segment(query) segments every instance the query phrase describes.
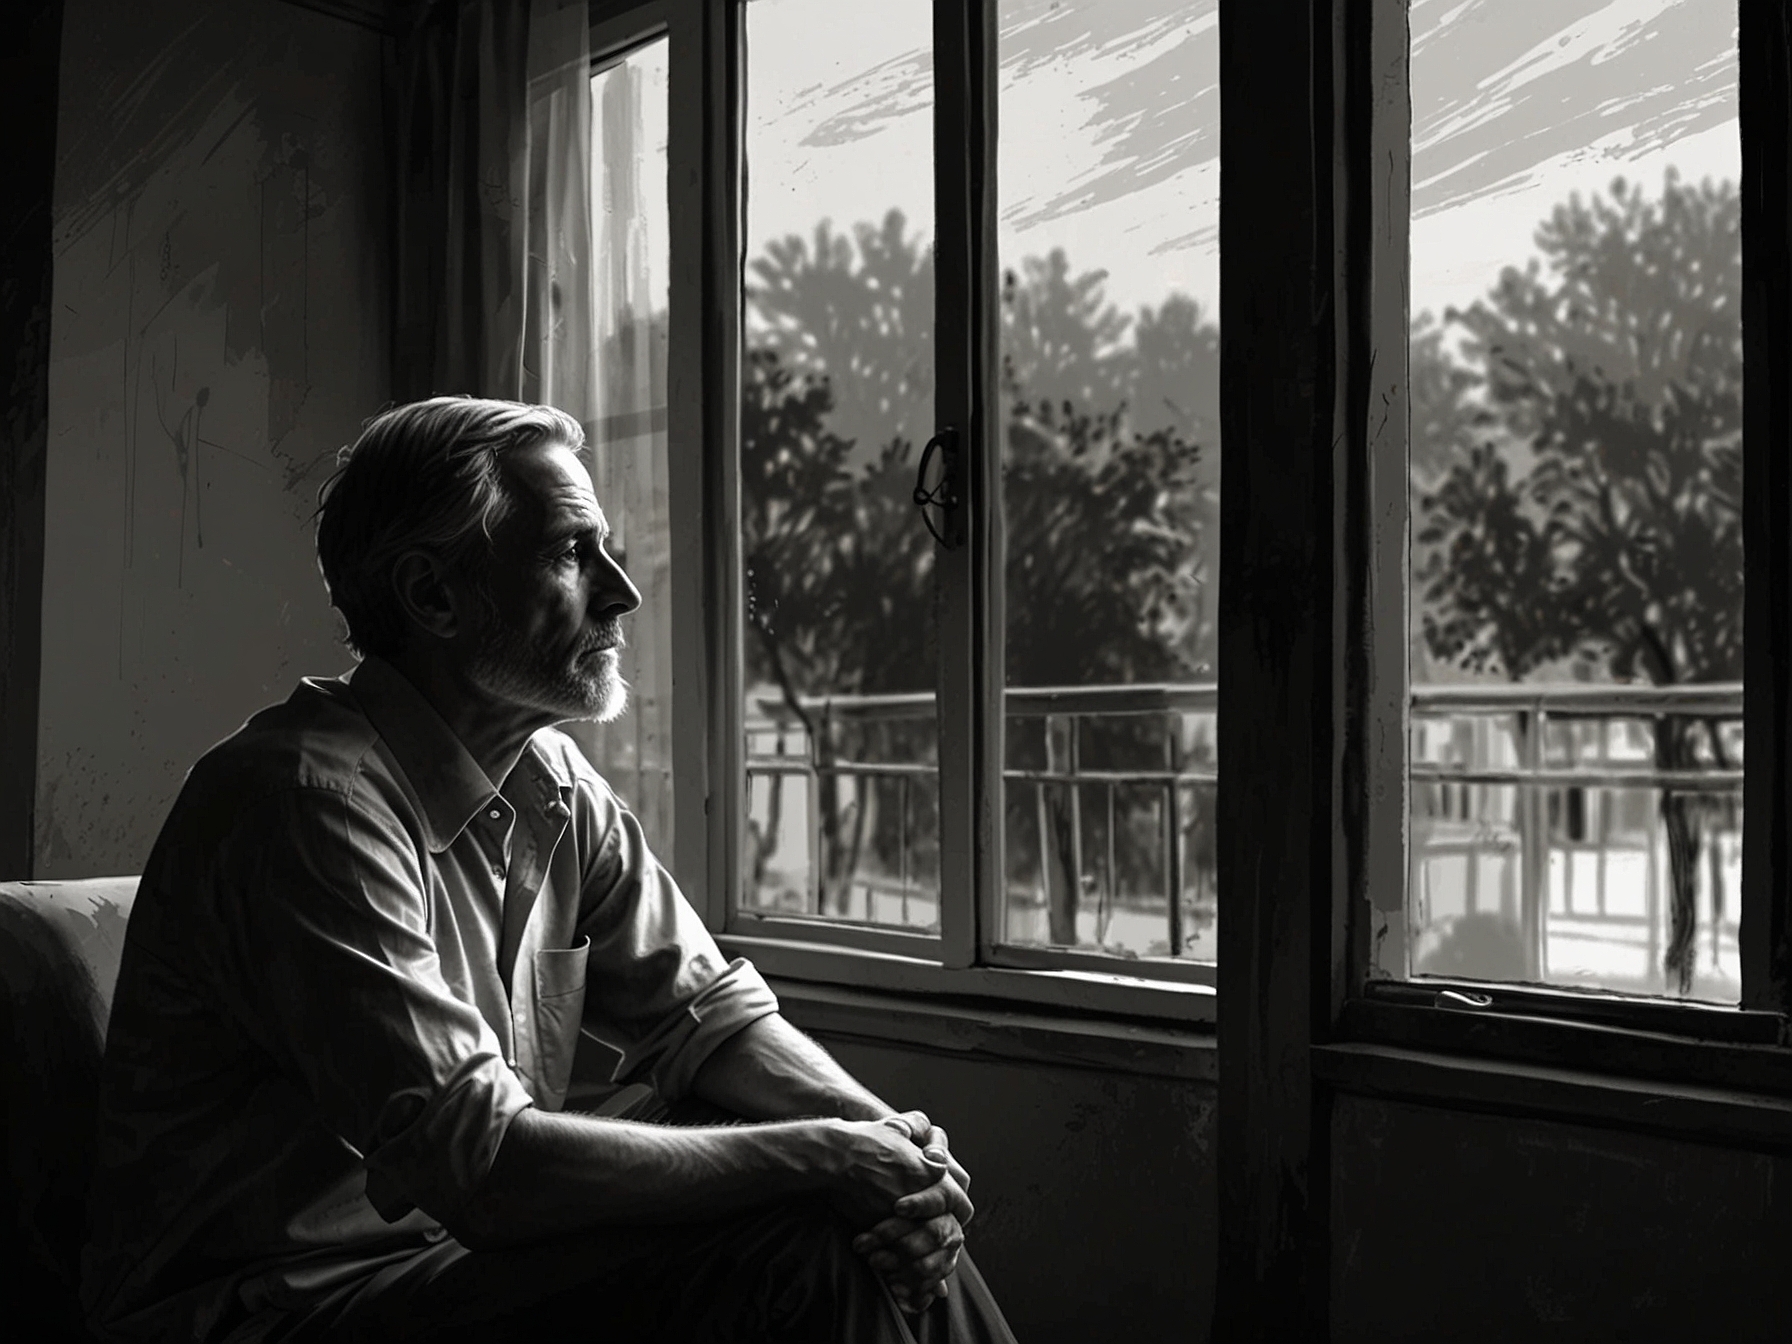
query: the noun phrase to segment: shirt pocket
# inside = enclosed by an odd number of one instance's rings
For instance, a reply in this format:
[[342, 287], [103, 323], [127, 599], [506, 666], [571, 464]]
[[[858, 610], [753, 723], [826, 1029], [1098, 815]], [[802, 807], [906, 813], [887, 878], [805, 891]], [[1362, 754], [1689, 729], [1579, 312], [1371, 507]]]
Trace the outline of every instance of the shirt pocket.
[[535, 952], [534, 1005], [536, 1048], [536, 1105], [545, 1110], [558, 1110], [564, 1105], [580, 1035], [590, 944], [588, 936], [570, 949], [540, 949]]

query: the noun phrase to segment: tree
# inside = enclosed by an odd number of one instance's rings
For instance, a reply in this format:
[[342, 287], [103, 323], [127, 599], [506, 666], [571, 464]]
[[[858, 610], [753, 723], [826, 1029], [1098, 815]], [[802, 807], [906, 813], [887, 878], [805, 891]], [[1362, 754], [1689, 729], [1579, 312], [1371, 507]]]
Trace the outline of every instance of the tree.
[[877, 446], [897, 436], [923, 443], [933, 432], [934, 265], [931, 248], [910, 232], [903, 212], [891, 209], [879, 224], [859, 223], [848, 232], [837, 232], [828, 220], [819, 221], [808, 241], [794, 235], [773, 241], [747, 266], [747, 337], [753, 349], [773, 351], [793, 374], [827, 379], [832, 400], [828, 418], [832, 429], [868, 459]]
[[[1200, 616], [1200, 507], [1195, 478], [1201, 450], [1168, 429], [1129, 434], [1123, 407], [1097, 417], [1078, 412], [1073, 402], [1036, 404], [1015, 396], [1003, 478], [1010, 542], [1005, 560], [1009, 684], [1072, 685], [1190, 679], [1193, 669], [1183, 649]], [[1051, 941], [1074, 945], [1081, 875], [1073, 838], [1080, 821], [1071, 786], [1042, 786], [1055, 877], [1048, 885]], [[1088, 725], [1081, 748], [1092, 764], [1114, 766], [1146, 756], [1161, 734], [1149, 720], [1116, 718]], [[1010, 743], [1010, 762], [1025, 769], [1053, 766], [1049, 723], [1044, 738], [1023, 737]], [[1006, 815], [1010, 835], [1024, 837], [1038, 824], [1012, 791]], [[1136, 868], [1149, 852], [1149, 844], [1130, 834], [1115, 845]]]
[[[1670, 173], [1658, 198], [1618, 179], [1607, 197], [1570, 198], [1536, 232], [1539, 259], [1505, 272], [1487, 298], [1446, 318], [1464, 332], [1462, 366], [1427, 373], [1447, 443], [1480, 438], [1439, 472], [1421, 500], [1416, 579], [1424, 594], [1424, 637], [1434, 657], [1517, 678], [1569, 657], [1608, 678], [1666, 685], [1740, 678], [1742, 643], [1740, 485], [1740, 206], [1732, 183], [1685, 185]], [[1671, 931], [1663, 967], [1684, 994], [1691, 988], [1702, 802], [1699, 796], [1664, 787], [1659, 802], [1670, 855]], [[1704, 758], [1727, 764], [1717, 727], [1663, 714], [1655, 724], [1655, 760], [1662, 769], [1691, 769]], [[1452, 403], [1470, 424], [1448, 418]]]
[[[772, 682], [812, 743], [819, 775], [828, 779], [839, 745], [834, 724], [819, 722], [804, 701], [818, 694], [854, 695], [929, 688], [926, 613], [931, 596], [931, 542], [913, 522], [907, 491], [912, 480], [911, 444], [896, 438], [859, 473], [848, 466], [854, 445], [828, 428], [833, 393], [824, 378], [792, 372], [770, 348], [750, 351], [744, 371], [742, 417], [742, 537], [745, 562], [747, 663], [751, 680]], [[823, 786], [817, 799], [823, 839], [821, 884], [824, 902], [841, 908], [865, 839], [864, 777], [856, 777], [850, 817], [842, 819], [835, 789]], [[781, 786], [773, 779], [773, 821], [759, 841], [755, 863], [761, 871], [775, 841]], [[900, 733], [899, 724], [871, 725], [871, 732]]]
[[[744, 376], [742, 502], [750, 608], [749, 674], [778, 686], [787, 711], [804, 724], [823, 770], [833, 763], [835, 726], [815, 722], [804, 704], [816, 695], [931, 689], [934, 652], [926, 646], [933, 546], [913, 509], [914, 442], [925, 431], [931, 381], [932, 263], [923, 244], [892, 211], [879, 227], [861, 223], [847, 237], [823, 223], [810, 240], [783, 239], [750, 265], [753, 345]], [[1212, 660], [1212, 620], [1202, 595], [1210, 568], [1217, 490], [1190, 432], [1208, 384], [1217, 385], [1217, 338], [1195, 304], [1173, 297], [1132, 324], [1105, 301], [1100, 274], [1074, 274], [1062, 252], [1021, 262], [1003, 285], [1009, 683], [1027, 685], [1184, 678]], [[848, 819], [837, 814], [831, 788], [822, 790], [824, 898], [838, 900], [857, 863], [868, 817], [861, 780]], [[1128, 388], [1147, 386], [1154, 410], [1142, 424], [1128, 404]], [[893, 850], [894, 838], [874, 820], [869, 838], [875, 852]], [[923, 741], [898, 743], [885, 723], [881, 749], [924, 752]], [[1073, 903], [1054, 913], [1054, 937], [1074, 915]], [[1177, 359], [1190, 360], [1182, 388], [1173, 371]]]
[[1409, 461], [1415, 484], [1431, 485], [1479, 441], [1481, 436], [1495, 429], [1496, 421], [1479, 402], [1478, 389], [1482, 380], [1454, 357], [1446, 344], [1447, 328], [1427, 311], [1414, 318], [1409, 345]]

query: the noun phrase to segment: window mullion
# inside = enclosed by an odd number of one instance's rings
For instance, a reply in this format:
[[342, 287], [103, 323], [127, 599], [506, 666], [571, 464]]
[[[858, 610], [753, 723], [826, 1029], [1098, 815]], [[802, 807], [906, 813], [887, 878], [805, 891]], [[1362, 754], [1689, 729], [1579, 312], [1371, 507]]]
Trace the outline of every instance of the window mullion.
[[[1359, 726], [1346, 745], [1346, 794], [1361, 801], [1349, 848], [1350, 974], [1357, 985], [1365, 978], [1403, 979], [1409, 974], [1407, 900], [1409, 638], [1408, 443], [1410, 413], [1408, 394], [1411, 178], [1409, 64], [1409, 9], [1407, 0], [1369, 0], [1359, 6], [1358, 40], [1367, 45], [1363, 125], [1353, 138], [1352, 155], [1367, 180], [1348, 221], [1351, 252], [1361, 263], [1366, 375], [1351, 388], [1350, 419], [1361, 431], [1364, 451], [1347, 477], [1345, 506], [1346, 668], [1352, 722]], [[1353, 551], [1367, 560], [1362, 569], [1350, 561]]]
[[1744, 597], [1744, 817], [1740, 944], [1743, 1007], [1784, 1014], [1792, 1005], [1792, 766], [1792, 631], [1787, 611], [1792, 570], [1792, 463], [1784, 449], [1792, 430], [1792, 390], [1784, 374], [1788, 348], [1792, 343], [1792, 195], [1787, 172], [1792, 150], [1787, 118], [1792, 109], [1792, 18], [1782, 6], [1739, 5], [1739, 110], [1742, 164], [1743, 516], [1747, 569]]
[[995, 132], [995, 0], [935, 0], [936, 409], [939, 427], [956, 430], [958, 448], [953, 465], [958, 505], [948, 524], [963, 541], [936, 554], [939, 631], [938, 705], [940, 790], [941, 956], [947, 966], [974, 965], [992, 930], [1001, 877], [1001, 547], [999, 493], [1000, 444], [996, 426], [997, 314], [994, 151]]
[[742, 51], [739, 0], [669, 0], [670, 311], [668, 373], [668, 498], [673, 606], [672, 628], [674, 759], [674, 875], [712, 928], [723, 928], [741, 883], [743, 745], [740, 651], [736, 637], [740, 605], [739, 470], [739, 365]]
[[1343, 390], [1362, 377], [1349, 363], [1360, 343], [1343, 341], [1357, 296], [1339, 223], [1339, 200], [1361, 160], [1349, 152], [1338, 120], [1360, 94], [1343, 57], [1358, 55], [1345, 20], [1360, 9], [1348, 0], [1260, 0], [1220, 5], [1221, 476], [1217, 864], [1221, 904], [1218, 932], [1219, 1145], [1226, 1155], [1218, 1180], [1219, 1264], [1214, 1333], [1230, 1339], [1329, 1339], [1326, 1248], [1328, 1221], [1328, 1099], [1309, 1067], [1311, 1048], [1330, 1032], [1331, 1000], [1341, 979], [1337, 925], [1351, 843], [1346, 764], [1353, 728], [1344, 712], [1352, 662], [1348, 603], [1339, 599], [1340, 498], [1360, 446]]

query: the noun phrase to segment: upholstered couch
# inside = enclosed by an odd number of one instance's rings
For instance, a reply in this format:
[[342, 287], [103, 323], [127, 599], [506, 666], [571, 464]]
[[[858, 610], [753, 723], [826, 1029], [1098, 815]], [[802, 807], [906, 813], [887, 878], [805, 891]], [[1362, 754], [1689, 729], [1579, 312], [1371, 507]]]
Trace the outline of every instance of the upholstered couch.
[[126, 924], [137, 887], [136, 877], [0, 884], [0, 1030], [7, 1056], [0, 1068], [0, 1136], [4, 1143], [4, 1210], [0, 1215], [0, 1280], [11, 1286], [0, 1309], [0, 1334], [11, 1340], [53, 1343], [84, 1340], [77, 1303], [79, 1250], [83, 1238], [85, 1197], [92, 1157], [100, 1059]]

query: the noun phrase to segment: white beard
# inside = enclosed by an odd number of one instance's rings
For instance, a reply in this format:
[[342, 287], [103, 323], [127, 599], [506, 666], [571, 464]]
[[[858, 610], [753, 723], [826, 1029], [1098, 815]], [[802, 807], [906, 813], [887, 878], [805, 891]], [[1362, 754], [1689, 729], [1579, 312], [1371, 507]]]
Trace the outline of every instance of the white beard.
[[539, 655], [499, 612], [492, 611], [480, 633], [476, 653], [468, 670], [469, 677], [478, 688], [496, 697], [560, 716], [563, 720], [584, 719], [608, 724], [621, 716], [627, 705], [627, 684], [620, 672], [620, 641], [614, 648], [558, 661]]

